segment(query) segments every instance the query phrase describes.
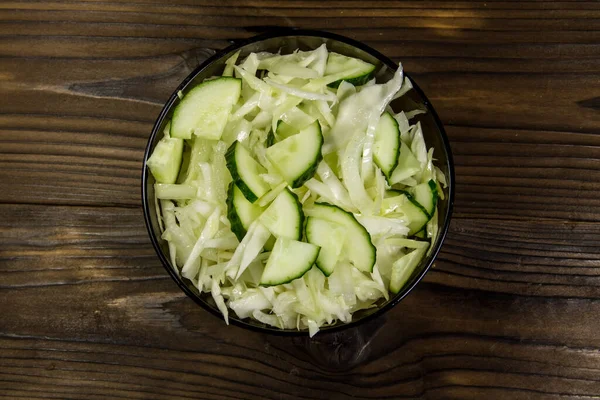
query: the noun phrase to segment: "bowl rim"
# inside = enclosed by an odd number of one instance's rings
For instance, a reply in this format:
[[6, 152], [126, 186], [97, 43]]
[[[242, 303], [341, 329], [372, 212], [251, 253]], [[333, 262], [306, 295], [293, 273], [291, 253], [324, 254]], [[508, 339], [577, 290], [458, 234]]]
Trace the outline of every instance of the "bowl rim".
[[[213, 62], [231, 52], [250, 44], [277, 37], [298, 36], [324, 38], [338, 41], [357, 48], [371, 55], [393, 70], [397, 69], [397, 65], [389, 58], [378, 51], [363, 43], [341, 35], [319, 30], [315, 30], [291, 28], [273, 28], [273, 30], [244, 39], [237, 39], [229, 40], [232, 44], [223, 49], [218, 51], [199, 65], [179, 84], [163, 107], [155, 122], [146, 146], [142, 163], [141, 190], [144, 220], [152, 244], [164, 268], [182, 291], [197, 304], [219, 318], [223, 318], [222, 314], [204, 301], [189, 288], [170, 266], [170, 262], [162, 251], [157, 237], [152, 228], [150, 205], [147, 194], [148, 169], [146, 165], [154, 139], [160, 130], [160, 126], [178, 97], [178, 92], [184, 89], [200, 73]], [[448, 206], [443, 225], [438, 237], [438, 244], [431, 253], [428, 263], [405, 289], [401, 294], [396, 296], [375, 311], [351, 322], [321, 327], [320, 332], [332, 333], [359, 326], [384, 314], [403, 300], [420, 282], [432, 266], [442, 246], [448, 231], [453, 210], [455, 186], [455, 175], [453, 157], [449, 141], [442, 122], [430, 101], [414, 80], [405, 71], [405, 75], [410, 78], [413, 88], [419, 95], [438, 128], [447, 155], [448, 173], [447, 179], [448, 187]], [[291, 330], [258, 326], [234, 317], [228, 319], [233, 325], [257, 332], [283, 336], [306, 336], [308, 330]]]

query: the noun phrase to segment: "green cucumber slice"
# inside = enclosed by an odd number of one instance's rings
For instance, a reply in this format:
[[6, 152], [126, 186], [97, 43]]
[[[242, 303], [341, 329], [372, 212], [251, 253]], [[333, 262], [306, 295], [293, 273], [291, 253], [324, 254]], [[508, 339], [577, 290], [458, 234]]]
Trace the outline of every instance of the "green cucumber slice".
[[260, 222], [276, 237], [281, 237], [300, 241], [302, 233], [302, 228], [304, 221], [304, 214], [302, 210], [302, 206], [299, 201], [296, 195], [286, 188], [281, 192], [264, 212], [259, 217]]
[[389, 190], [385, 192], [385, 193], [381, 203], [381, 214], [384, 215], [401, 212], [400, 209], [404, 204], [405, 202], [409, 201], [407, 197], [403, 195], [404, 193], [403, 191], [395, 190]]
[[266, 139], [265, 146], [268, 147], [272, 146], [275, 142], [275, 136], [273, 132], [274, 131], [269, 131], [269, 132]]
[[353, 214], [349, 213], [338, 207], [327, 203], [316, 203], [310, 209], [304, 210], [307, 216], [314, 217], [342, 225], [346, 229], [347, 238], [344, 247], [344, 254], [347, 254], [349, 260], [355, 267], [361, 271], [371, 272], [375, 263], [376, 257], [376, 249], [367, 230], [357, 221]]
[[400, 151], [397, 164], [391, 175], [389, 182], [392, 185], [396, 184], [412, 176], [421, 170], [421, 165], [410, 149], [408, 145], [401, 141]]
[[297, 188], [313, 176], [319, 163], [322, 159], [321, 149], [323, 142], [320, 124], [316, 121], [298, 133], [279, 142], [266, 149], [266, 156], [276, 170], [288, 183], [293, 188]]
[[319, 246], [321, 250], [315, 264], [322, 271], [325, 276], [331, 275], [339, 259], [346, 240], [346, 230], [344, 226], [330, 221], [313, 217], [309, 217], [306, 222], [305, 233], [307, 242]]
[[248, 201], [238, 187], [232, 182], [228, 186], [227, 205], [227, 217], [230, 222], [232, 231], [236, 236], [240, 242], [246, 234], [252, 222], [254, 222], [262, 213], [264, 209]]
[[220, 139], [233, 105], [237, 103], [241, 92], [241, 79], [225, 77], [206, 81], [196, 86], [188, 92], [174, 109], [170, 132], [170, 136], [174, 138], [190, 139], [192, 134], [209, 139], [216, 140]]
[[297, 129], [292, 126], [281, 120], [279, 120], [277, 126], [276, 134], [277, 134], [278, 141], [284, 140], [285, 139], [298, 133], [298, 129]]
[[425, 229], [422, 229], [422, 230], [414, 234], [414, 237], [422, 239], [426, 239], [426, 234]]
[[191, 199], [196, 197], [197, 193], [197, 188], [191, 185], [185, 184], [165, 184], [156, 183], [154, 186], [155, 194], [156, 198], [160, 199], [181, 200]]
[[425, 241], [408, 239], [402, 238], [390, 238], [386, 240], [386, 244], [390, 244], [394, 246], [405, 247], [411, 249], [416, 249], [429, 246], [429, 242]]
[[346, 81], [356, 86], [362, 85], [369, 81], [374, 76], [375, 66], [359, 59], [345, 56], [334, 52], [330, 52], [327, 61], [325, 71], [325, 75], [331, 75], [347, 71], [350, 73], [343, 78], [328, 85], [330, 87], [337, 88], [342, 81]]
[[281, 120], [288, 125], [293, 127], [299, 131], [307, 127], [315, 122], [317, 118], [308, 114], [299, 106], [295, 106], [286, 112], [281, 116]]
[[227, 167], [231, 174], [233, 181], [249, 201], [253, 203], [270, 190], [269, 185], [259, 176], [267, 171], [253, 158], [248, 150], [239, 142], [235, 141], [229, 148], [225, 156]]
[[429, 245], [416, 249], [402, 257], [393, 264], [390, 285], [390, 291], [395, 294], [397, 294], [407, 282], [416, 268], [422, 260]]
[[382, 200], [382, 214], [400, 213], [404, 215], [403, 219], [407, 222], [409, 229], [409, 236], [411, 236], [423, 229], [429, 220], [430, 216], [423, 206], [418, 203], [413, 197], [412, 195], [406, 192], [388, 191], [388, 193], [398, 194], [391, 197], [387, 197]]
[[171, 184], [176, 182], [182, 162], [183, 148], [183, 140], [177, 138], [163, 137], [157, 144], [154, 150], [146, 163], [157, 183], [164, 183]]
[[307, 271], [311, 269], [318, 256], [320, 248], [312, 244], [284, 238], [278, 238], [276, 241], [263, 272], [260, 281], [260, 286], [272, 286], [287, 283], [303, 276]]
[[386, 112], [382, 115], [376, 128], [373, 146], [373, 160], [383, 173], [389, 182], [392, 174], [398, 163], [400, 148], [400, 134], [397, 122], [390, 113]]
[[430, 217], [426, 210], [408, 193], [401, 194], [406, 197], [408, 201], [405, 201], [403, 205], [398, 210], [403, 213], [408, 220], [408, 226], [410, 230], [408, 235], [410, 236], [422, 230], [430, 219]]
[[274, 236], [271, 236], [267, 241], [264, 246], [264, 248], [265, 250], [270, 252], [273, 249], [276, 239]]
[[200, 164], [208, 162], [212, 154], [212, 144], [210, 140], [196, 136], [188, 141], [184, 141], [187, 146], [184, 146], [184, 164], [177, 180], [183, 183], [190, 183], [193, 181], [198, 179], [201, 175], [201, 169]]
[[423, 207], [428, 214], [430, 218], [433, 216], [437, 203], [438, 195], [437, 186], [434, 180], [429, 180], [429, 181], [407, 189], [407, 192], [412, 195], [415, 200]]

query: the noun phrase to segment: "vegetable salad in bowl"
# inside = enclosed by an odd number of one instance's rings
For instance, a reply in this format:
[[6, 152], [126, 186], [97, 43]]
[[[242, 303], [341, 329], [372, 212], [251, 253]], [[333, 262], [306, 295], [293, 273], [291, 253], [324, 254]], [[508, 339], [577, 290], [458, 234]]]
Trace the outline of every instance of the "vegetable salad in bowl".
[[426, 109], [392, 109], [392, 105], [414, 88], [400, 65], [389, 81], [381, 82], [375, 77], [376, 66], [363, 60], [334, 52], [324, 44], [310, 51], [296, 50], [287, 54], [258, 51], [242, 56], [239, 51], [228, 58], [219, 74], [211, 77], [181, 93], [146, 164], [154, 179], [154, 199], [161, 238], [168, 243], [169, 263], [179, 278], [192, 283], [199, 293], [209, 294], [227, 323], [232, 315], [284, 330], [308, 330], [311, 336], [323, 327], [351, 322], [355, 312], [378, 307], [403, 290], [434, 244], [439, 231], [438, 199], [443, 201], [447, 178], [435, 164], [433, 149], [427, 146], [420, 121], [411, 125], [411, 120]]

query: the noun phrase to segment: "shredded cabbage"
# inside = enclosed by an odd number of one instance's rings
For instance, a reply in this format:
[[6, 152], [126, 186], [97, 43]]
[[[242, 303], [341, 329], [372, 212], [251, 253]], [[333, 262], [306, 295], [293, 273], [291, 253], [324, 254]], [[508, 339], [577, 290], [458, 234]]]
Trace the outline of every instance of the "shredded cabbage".
[[355, 207], [363, 214], [369, 215], [375, 212], [373, 200], [368, 194], [364, 186], [360, 173], [360, 158], [365, 140], [365, 136], [360, 132], [356, 132], [343, 153], [342, 166], [342, 179], [348, 191], [351, 200]]
[[240, 51], [238, 51], [232, 55], [225, 63], [226, 65], [223, 72], [223, 76], [233, 76], [234, 66], [240, 54]]
[[268, 85], [294, 96], [302, 99], [309, 100], [320, 100], [329, 101], [333, 102], [337, 100], [336, 96], [331, 93], [321, 93], [305, 90], [291, 86], [275, 82], [273, 79], [266, 78], [265, 81]]

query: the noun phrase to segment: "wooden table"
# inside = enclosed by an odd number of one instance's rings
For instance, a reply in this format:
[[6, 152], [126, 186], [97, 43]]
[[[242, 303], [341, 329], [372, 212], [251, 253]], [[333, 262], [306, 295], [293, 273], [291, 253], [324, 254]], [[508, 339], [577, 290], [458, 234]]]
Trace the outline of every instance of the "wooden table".
[[[464, 2], [328, 1], [176, 1], [142, 0], [103, 2], [3, 1], [0, 6], [0, 396], [13, 399], [482, 399], [600, 399], [600, 12], [600, 3], [593, 1]], [[148, 239], [140, 205], [140, 176], [143, 151], [155, 118], [173, 89], [201, 60], [233, 39], [248, 37], [273, 25], [323, 29], [366, 42], [404, 65], [430, 97], [445, 124], [455, 157], [457, 178], [455, 212], [449, 234], [435, 266], [418, 288], [388, 315], [362, 328], [361, 334], [371, 339], [355, 366], [344, 361], [358, 356], [340, 344], [325, 364], [319, 356], [332, 346], [325, 334], [310, 342], [259, 334], [224, 324], [185, 297], [161, 266]]]

